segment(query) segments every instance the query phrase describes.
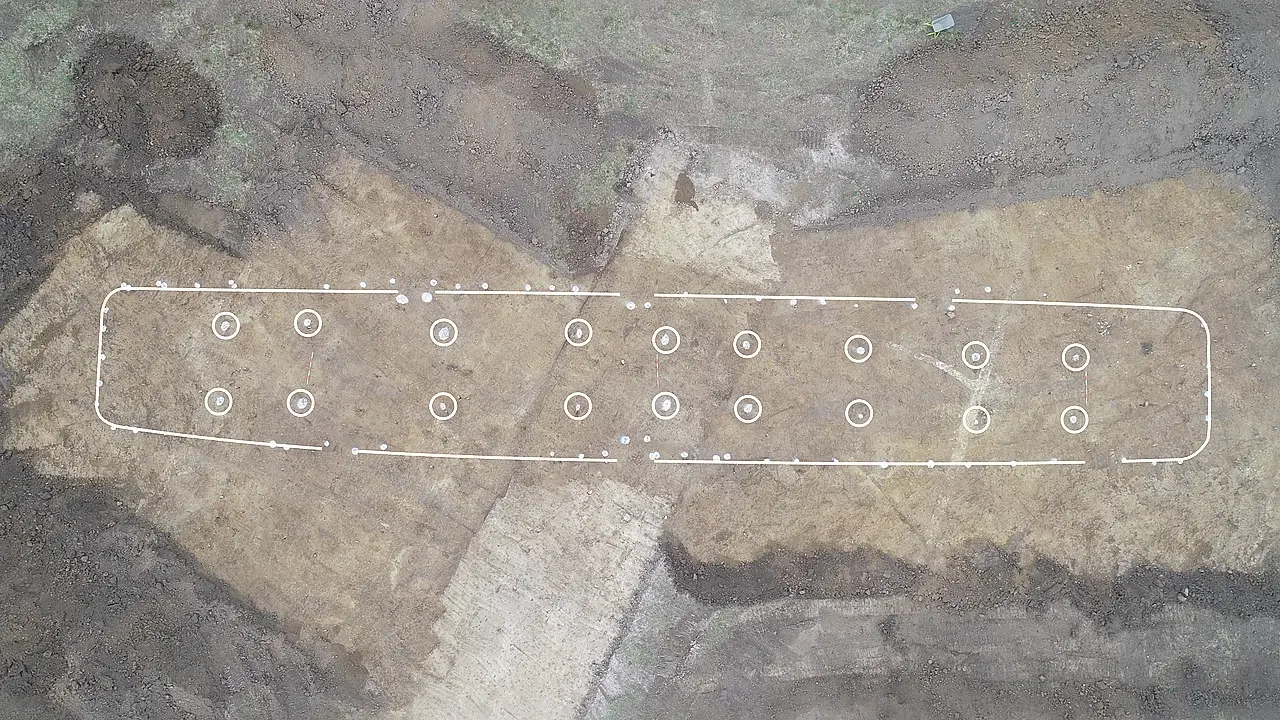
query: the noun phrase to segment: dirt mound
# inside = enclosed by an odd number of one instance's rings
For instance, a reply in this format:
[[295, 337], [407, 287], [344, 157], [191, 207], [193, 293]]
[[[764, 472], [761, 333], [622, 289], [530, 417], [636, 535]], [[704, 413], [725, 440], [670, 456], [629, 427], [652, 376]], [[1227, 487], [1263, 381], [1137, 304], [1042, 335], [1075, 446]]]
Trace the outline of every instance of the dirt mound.
[[81, 120], [88, 128], [91, 137], [107, 138], [119, 144], [128, 152], [146, 157], [190, 157], [212, 142], [214, 130], [221, 121], [219, 94], [213, 83], [199, 75], [191, 64], [173, 55], [162, 55], [140, 41], [122, 35], [109, 35], [98, 39], [86, 51], [75, 70], [76, 101]]

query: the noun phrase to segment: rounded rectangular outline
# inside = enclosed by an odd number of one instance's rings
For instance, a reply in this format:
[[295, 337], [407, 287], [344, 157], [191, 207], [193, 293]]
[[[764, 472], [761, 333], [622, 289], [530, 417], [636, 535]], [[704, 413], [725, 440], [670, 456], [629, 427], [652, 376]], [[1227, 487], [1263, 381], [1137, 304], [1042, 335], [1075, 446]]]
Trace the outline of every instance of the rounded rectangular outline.
[[[375, 295], [397, 295], [402, 291], [394, 289], [223, 288], [122, 285], [107, 294], [100, 307], [93, 409], [99, 420], [114, 430], [126, 430], [134, 433], [287, 450], [324, 451], [322, 446], [214, 436], [127, 425], [109, 420], [102, 413], [100, 405], [104, 339], [109, 301], [119, 292], [160, 292], [250, 294]], [[1187, 308], [1113, 303], [956, 298], [949, 301], [955, 304], [1037, 306], [1167, 312], [1189, 315], [1197, 320], [1205, 333], [1206, 429], [1204, 440], [1193, 452], [1179, 457], [1121, 458], [1121, 464], [1182, 464], [1203, 452], [1210, 442], [1212, 430], [1212, 340], [1207, 321], [1198, 313]], [[652, 464], [693, 465], [778, 465], [886, 468], [900, 467], [955, 468], [1084, 465], [1085, 460], [985, 460], [981, 461], [885, 460], [823, 460], [723, 459], [718, 457], [714, 459], [652, 459]], [[365, 455], [467, 460], [603, 464], [617, 463], [619, 459], [563, 456], [487, 455], [352, 448], [353, 456]], [[807, 300], [843, 302], [852, 301], [909, 303], [913, 309], [919, 306], [916, 297], [905, 297], [683, 293], [654, 293], [656, 299], [701, 300]], [[619, 297], [617, 292], [514, 290], [466, 290], [436, 290], [440, 294], [467, 296], [542, 296]]]

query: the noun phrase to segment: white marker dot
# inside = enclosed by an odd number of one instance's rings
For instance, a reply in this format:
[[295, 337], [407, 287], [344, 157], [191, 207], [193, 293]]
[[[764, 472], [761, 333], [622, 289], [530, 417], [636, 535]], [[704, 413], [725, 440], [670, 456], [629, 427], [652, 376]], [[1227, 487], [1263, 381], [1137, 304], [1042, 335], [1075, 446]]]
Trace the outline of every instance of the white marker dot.
[[403, 305], [408, 303], [409, 301], [408, 297], [402, 294], [396, 296], [396, 303]]
[[914, 310], [914, 309], [918, 309], [918, 303], [912, 303], [910, 307]]
[[384, 443], [380, 445], [380, 450], [385, 451], [388, 449], [388, 445]]
[[327, 441], [327, 440], [323, 442], [323, 446], [326, 447], [330, 447], [330, 441]]
[[528, 284], [525, 284], [524, 288], [526, 292], [530, 291], [532, 290], [532, 286]]
[[488, 290], [490, 285], [486, 282], [481, 284], [481, 288], [484, 290]]
[[330, 284], [327, 284], [327, 283], [323, 285], [323, 289], [328, 290], [330, 289]]
[[367, 283], [364, 281], [359, 282], [359, 287], [363, 289], [367, 287]]
[[454, 288], [456, 290], [460, 290], [462, 286], [461, 285], [460, 283], [455, 283]]
[[433, 287], [437, 286], [438, 282], [436, 279], [433, 279], [429, 281], [429, 285]]
[[580, 287], [576, 285], [575, 285], [571, 287], [572, 292], [576, 293], [580, 292]]
[[723, 457], [724, 457], [725, 460], [730, 460], [731, 458], [730, 454], [729, 453], [725, 453]]
[[651, 309], [652, 307], [652, 303], [650, 302], [645, 302], [643, 306], [646, 309]]
[[626, 435], [622, 435], [619, 439], [620, 444], [624, 445], [628, 445], [631, 441], [630, 437]]
[[651, 442], [651, 436], [647, 435], [646, 434], [643, 438], [643, 442], [647, 443]]
[[954, 294], [958, 296], [959, 295], [961, 294], [961, 290], [959, 288], [955, 288], [954, 290]]
[[351, 454], [354, 456], [360, 454], [360, 449], [357, 447], [353, 447], [351, 450]]
[[947, 311], [952, 312], [956, 311], [956, 306], [954, 305], [948, 305], [947, 307]]
[[550, 285], [549, 288], [550, 291], [555, 291], [556, 287], [554, 285]]
[[629, 300], [626, 304], [626, 308], [629, 310], [634, 310], [636, 307], [635, 303]]
[[392, 285], [396, 285], [396, 279], [394, 278], [389, 278], [389, 284]]
[[607, 457], [609, 456], [609, 452], [606, 450], [605, 450], [601, 452], [602, 457]]
[[993, 291], [992, 290], [991, 286], [985, 286], [983, 289], [985, 293], [990, 293]]
[[421, 296], [422, 302], [427, 303], [432, 302], [433, 298], [432, 293], [428, 292], [423, 292]]
[[688, 452], [681, 452], [681, 458], [686, 460], [689, 456]]
[[660, 454], [657, 451], [649, 453], [649, 459], [652, 460], [656, 460], [660, 458]]
[[718, 463], [721, 459], [720, 455], [716, 454], [718, 455], [713, 455], [713, 461]]
[[793, 298], [789, 300], [789, 304], [792, 306], [796, 306], [798, 304], [798, 300], [794, 298]]

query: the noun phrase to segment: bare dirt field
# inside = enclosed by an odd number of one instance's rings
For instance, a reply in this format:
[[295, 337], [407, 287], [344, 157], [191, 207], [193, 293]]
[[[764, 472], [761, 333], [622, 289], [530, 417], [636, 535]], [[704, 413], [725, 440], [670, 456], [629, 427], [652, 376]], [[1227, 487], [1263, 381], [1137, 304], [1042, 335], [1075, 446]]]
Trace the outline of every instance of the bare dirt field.
[[[1262, 3], [977, 4], [964, 8], [805, 2], [785, 11], [765, 4], [414, 3], [223, 5], [212, 0], [134, 8], [112, 2], [0, 7], [7, 105], [0, 184], [0, 469], [0, 708], [11, 717], [705, 718], [1008, 717], [1273, 718], [1280, 707], [1276, 663], [1276, 413], [1275, 146], [1280, 60]], [[922, 28], [935, 11], [953, 11], [958, 27], [933, 39]]]

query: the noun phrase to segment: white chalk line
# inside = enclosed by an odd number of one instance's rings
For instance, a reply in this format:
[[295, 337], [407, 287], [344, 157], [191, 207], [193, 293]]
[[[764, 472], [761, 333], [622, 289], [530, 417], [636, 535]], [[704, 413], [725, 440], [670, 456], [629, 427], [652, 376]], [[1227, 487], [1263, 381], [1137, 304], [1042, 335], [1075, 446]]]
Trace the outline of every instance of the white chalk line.
[[433, 294], [440, 295], [471, 296], [555, 296], [578, 297], [621, 297], [620, 293], [616, 292], [594, 291], [586, 291], [514, 290], [465, 290], [456, 289], [452, 290], [436, 290]]
[[[105, 418], [100, 408], [105, 321], [108, 303], [116, 293], [137, 291], [190, 293], [358, 295], [395, 295], [399, 290], [343, 289], [133, 286], [126, 284], [109, 292], [101, 303], [96, 364], [94, 409], [98, 419], [111, 428], [152, 435], [270, 448], [322, 451], [320, 446], [231, 438], [162, 430], [118, 423]], [[1211, 334], [1206, 320], [1198, 312], [1182, 307], [1083, 302], [980, 299], [953, 299], [956, 304], [1067, 307], [1185, 313], [1196, 318], [1206, 334], [1206, 434], [1203, 442], [1193, 453], [1179, 457], [1141, 458], [1121, 458], [1123, 464], [1182, 463], [1199, 455], [1210, 443], [1212, 427], [1212, 391]], [[1084, 460], [996, 461], [807, 461], [659, 459], [654, 464], [689, 464], [840, 466], [875, 467], [1008, 467], [1046, 465], [1083, 465]], [[685, 293], [655, 293], [654, 298], [705, 299], [851, 301], [913, 303], [918, 299], [861, 296], [762, 295]], [[390, 455], [431, 458], [547, 462], [616, 463], [617, 458], [589, 458], [427, 453], [357, 449], [355, 454]], [[522, 295], [619, 297], [619, 293], [574, 291], [439, 290], [437, 294], [460, 295]], [[940, 370], [944, 364], [935, 361]]]
[[1083, 465], [1087, 462], [1083, 460], [1060, 460], [1056, 459], [1024, 461], [1017, 460], [1001, 461], [851, 461], [831, 460], [827, 461], [805, 460], [784, 460], [762, 459], [755, 460], [695, 459], [659, 459], [651, 461], [655, 464], [713, 465], [759, 465], [804, 466], [871, 467], [884, 469], [898, 467], [950, 468], [1043, 466], [1054, 465]]
[[1204, 439], [1200, 446], [1190, 454], [1179, 457], [1133, 458], [1122, 457], [1120, 461], [1124, 464], [1150, 464], [1173, 463], [1180, 464], [1199, 455], [1210, 443], [1212, 428], [1212, 394], [1211, 333], [1206, 320], [1198, 313], [1190, 309], [1170, 306], [1158, 306], [1106, 303], [1054, 301], [979, 299], [956, 299], [951, 301], [958, 304], [1040, 306], [1130, 310], [1180, 313], [1192, 316], [1199, 322], [1205, 334], [1206, 408], [1205, 418], [1206, 430]]
[[352, 448], [352, 455], [371, 455], [424, 458], [470, 460], [512, 461], [525, 462], [568, 463], [586, 463], [609, 464], [618, 462], [617, 458], [606, 458], [539, 456], [491, 455], [444, 453], [361, 449], [362, 448]]
[[288, 450], [323, 451], [324, 447], [311, 445], [223, 437], [191, 433], [185, 433], [117, 423], [106, 418], [102, 413], [100, 406], [102, 379], [103, 350], [107, 308], [109, 302], [114, 295], [120, 292], [146, 291], [153, 292], [169, 292], [265, 294], [377, 295], [396, 294], [398, 290], [356, 290], [289, 288], [229, 288], [134, 286], [126, 284], [110, 291], [101, 303], [100, 310], [95, 379], [94, 410], [99, 420], [114, 430], [126, 430], [131, 432], [158, 436], [207, 441], [238, 445]]
[[107, 295], [107, 300], [117, 292], [150, 291], [154, 292], [199, 293], [266, 294], [368, 295], [395, 295], [401, 291], [394, 289], [380, 290], [376, 289], [266, 288], [200, 287], [139, 286], [123, 285]]
[[849, 296], [788, 295], [732, 294], [683, 293], [654, 293], [653, 298], [680, 299], [752, 300], [756, 301], [773, 300], [860, 302], [916, 303], [918, 298], [912, 297]]

